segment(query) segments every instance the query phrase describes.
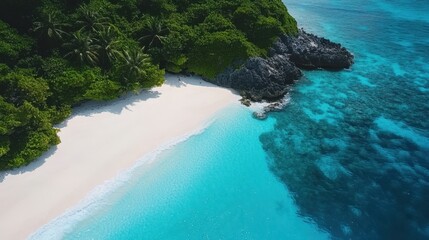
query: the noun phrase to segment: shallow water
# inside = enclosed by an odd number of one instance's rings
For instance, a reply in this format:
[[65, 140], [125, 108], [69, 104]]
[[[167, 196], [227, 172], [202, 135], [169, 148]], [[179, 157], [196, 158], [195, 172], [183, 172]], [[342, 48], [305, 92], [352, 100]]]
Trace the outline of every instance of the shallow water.
[[60, 220], [61, 224], [54, 224], [34, 236], [35, 239], [55, 238], [72, 239], [282, 239], [328, 239], [329, 235], [319, 229], [310, 219], [299, 216], [295, 205], [287, 190], [268, 168], [266, 155], [258, 139], [261, 133], [273, 130], [274, 120], [270, 119], [263, 122], [253, 119], [249, 110], [236, 105], [221, 112], [213, 123], [201, 133], [167, 151], [162, 152], [150, 166], [144, 164], [133, 170], [132, 176], [125, 184], [101, 199], [95, 200], [94, 204], [99, 205], [76, 219], [72, 215], [79, 215], [79, 209]]
[[70, 239], [332, 239], [429, 239], [429, 108], [429, 4], [423, 0], [412, 1], [396, 0], [392, 1], [286, 0], [289, 10], [306, 30], [342, 43], [355, 54], [356, 62], [352, 69], [339, 72], [315, 71], [305, 72], [305, 77], [294, 86], [289, 104], [283, 112], [273, 113], [266, 122], [252, 119], [250, 111], [240, 107], [232, 107], [219, 114], [216, 121], [202, 133], [162, 153], [150, 167], [144, 165], [133, 170], [128, 182], [92, 205], [99, 206], [90, 211], [80, 211], [79, 218], [64, 217], [61, 229], [53, 227], [35, 238], [52, 237]]

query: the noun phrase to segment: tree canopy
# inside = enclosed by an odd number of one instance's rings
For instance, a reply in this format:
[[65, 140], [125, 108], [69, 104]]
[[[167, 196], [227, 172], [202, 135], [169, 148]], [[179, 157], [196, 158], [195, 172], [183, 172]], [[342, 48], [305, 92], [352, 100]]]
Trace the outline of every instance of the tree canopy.
[[51, 146], [59, 143], [57, 132], [53, 125], [60, 122], [70, 115], [72, 107], [89, 100], [98, 101], [113, 99], [130, 90], [134, 91], [163, 84], [164, 71], [196, 73], [209, 80], [229, 67], [239, 66], [246, 59], [253, 56], [264, 56], [275, 39], [282, 34], [297, 34], [296, 22], [288, 13], [281, 0], [78, 0], [1, 0], [0, 5], [0, 170], [13, 168], [28, 164]]

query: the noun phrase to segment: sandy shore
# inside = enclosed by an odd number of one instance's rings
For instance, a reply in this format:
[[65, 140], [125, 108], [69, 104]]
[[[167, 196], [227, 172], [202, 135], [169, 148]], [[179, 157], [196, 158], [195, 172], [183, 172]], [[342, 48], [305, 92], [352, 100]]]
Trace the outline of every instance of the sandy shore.
[[133, 166], [136, 160], [163, 144], [200, 128], [210, 120], [216, 112], [230, 104], [238, 101], [239, 97], [228, 89], [220, 88], [205, 82], [195, 77], [180, 77], [168, 75], [165, 85], [137, 95], [131, 96], [106, 104], [88, 104], [75, 110], [75, 114], [58, 127], [62, 130], [58, 133], [62, 142], [35, 162], [24, 168], [7, 173], [0, 177], [0, 239], [24, 239], [36, 230], [78, 203], [93, 189], [107, 180], [111, 179], [121, 172]]

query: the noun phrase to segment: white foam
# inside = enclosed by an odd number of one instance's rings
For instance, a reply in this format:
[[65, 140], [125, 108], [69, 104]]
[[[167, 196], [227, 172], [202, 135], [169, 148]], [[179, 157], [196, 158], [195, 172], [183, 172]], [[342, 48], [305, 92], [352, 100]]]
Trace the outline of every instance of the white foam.
[[[273, 104], [270, 102], [263, 101], [261, 102], [252, 102], [252, 103], [249, 107], [250, 110], [254, 112], [264, 112], [264, 109], [270, 105], [271, 104]], [[281, 101], [284, 107], [285, 106], [290, 103], [291, 98], [289, 93], [287, 93]]]
[[106, 207], [108, 203], [106, 196], [112, 193], [131, 179], [134, 175], [136, 170], [143, 165], [151, 166], [149, 164], [156, 160], [157, 157], [163, 152], [172, 148], [176, 145], [185, 141], [192, 137], [202, 133], [216, 120], [215, 118], [198, 129], [181, 137], [172, 140], [166, 143], [155, 150], [145, 155], [136, 161], [136, 162], [131, 168], [119, 173], [117, 176], [110, 180], [105, 181], [104, 183], [96, 187], [83, 199], [75, 206], [67, 210], [62, 214], [43, 226], [27, 238], [33, 240], [44, 239], [48, 239], [52, 240], [61, 239], [69, 232], [72, 230], [75, 225], [102, 207]]

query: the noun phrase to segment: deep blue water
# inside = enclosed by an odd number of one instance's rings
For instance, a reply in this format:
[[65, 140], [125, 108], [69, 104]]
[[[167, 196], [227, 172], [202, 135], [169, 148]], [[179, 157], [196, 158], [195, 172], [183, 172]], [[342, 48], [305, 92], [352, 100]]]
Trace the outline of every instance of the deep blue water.
[[286, 0], [286, 4], [301, 26], [308, 31], [341, 43], [354, 53], [356, 62], [350, 70], [337, 72], [319, 71], [305, 71], [305, 77], [295, 85], [291, 93], [291, 102], [282, 112], [274, 113], [264, 122], [253, 119], [249, 110], [235, 106], [219, 114], [216, 121], [202, 133], [162, 153], [150, 167], [144, 165], [135, 169], [127, 183], [81, 210], [66, 216], [60, 221], [45, 228], [35, 238], [96, 239], [411, 239], [429, 239], [429, 1], [313, 0]]
[[263, 147], [270, 157], [270, 167], [289, 190], [295, 201], [301, 215], [313, 219], [321, 229], [329, 232], [333, 238], [346, 239], [429, 239], [429, 39], [429, 1], [310, 1], [300, 1], [286, 0], [287, 6], [303, 28], [342, 43], [355, 54], [356, 64], [348, 71], [337, 72], [315, 71], [305, 73], [305, 78], [297, 84], [291, 96], [291, 102], [284, 112], [272, 115], [277, 121], [273, 131], [260, 135]]

